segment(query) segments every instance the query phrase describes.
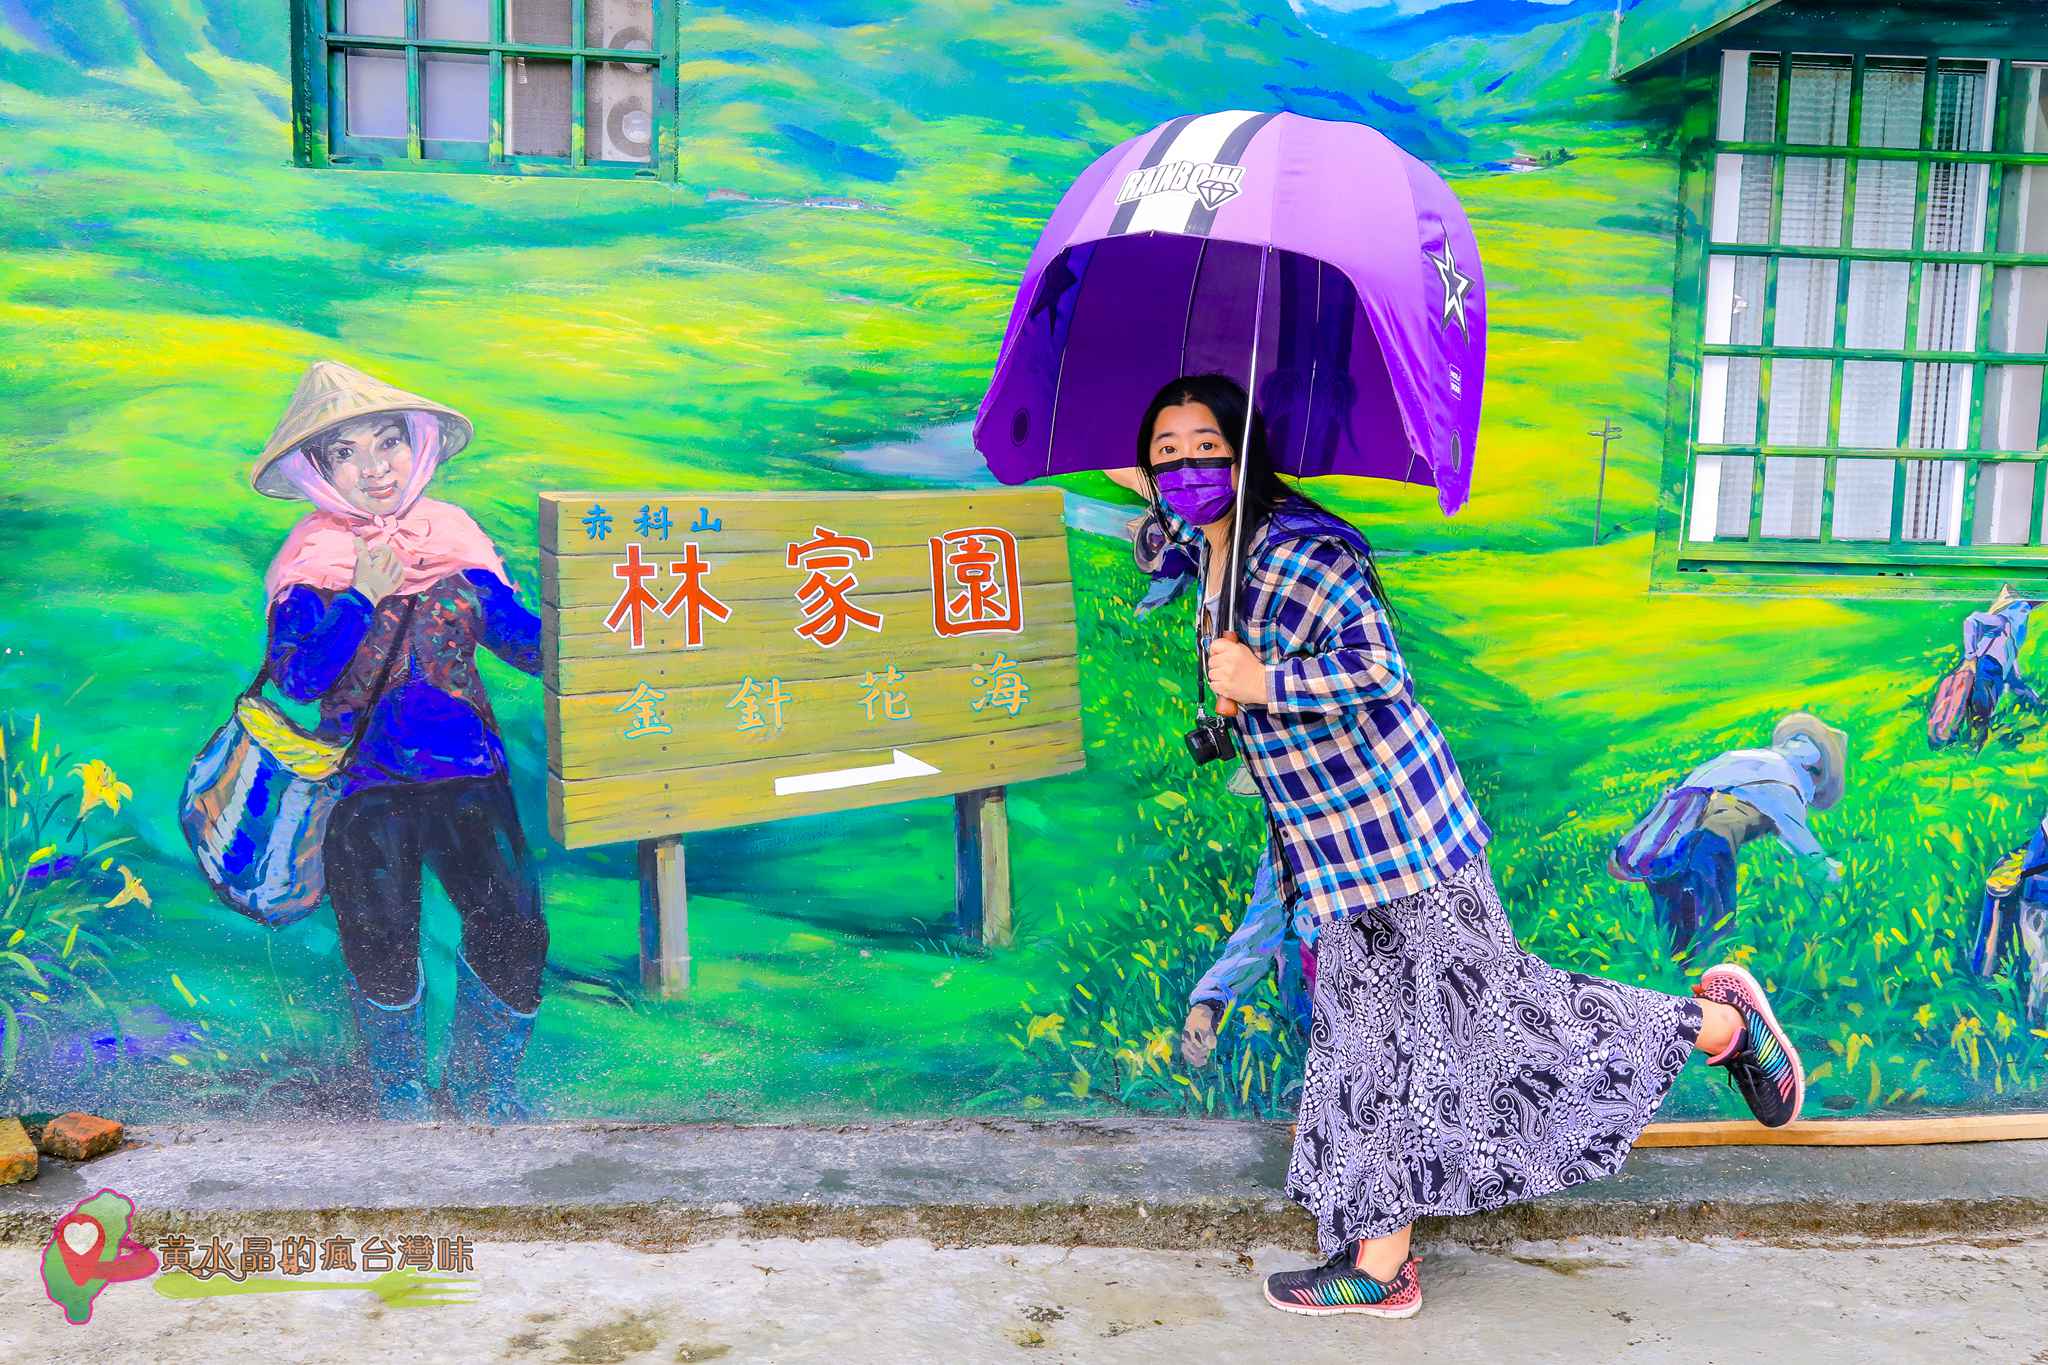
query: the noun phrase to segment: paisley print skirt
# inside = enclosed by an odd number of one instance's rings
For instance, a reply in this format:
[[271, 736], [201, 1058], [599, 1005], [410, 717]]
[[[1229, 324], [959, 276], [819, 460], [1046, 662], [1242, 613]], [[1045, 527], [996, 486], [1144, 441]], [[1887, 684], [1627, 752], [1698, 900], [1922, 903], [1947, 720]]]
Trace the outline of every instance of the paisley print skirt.
[[1323, 1255], [1398, 1229], [1420, 1216], [1477, 1213], [1613, 1174], [1660, 1105], [1692, 1050], [1703, 1016], [1698, 1001], [1555, 969], [1518, 946], [1482, 854], [1432, 888], [1330, 926], [1318, 938], [1310, 1039], [1287, 1193], [1315, 1217]]

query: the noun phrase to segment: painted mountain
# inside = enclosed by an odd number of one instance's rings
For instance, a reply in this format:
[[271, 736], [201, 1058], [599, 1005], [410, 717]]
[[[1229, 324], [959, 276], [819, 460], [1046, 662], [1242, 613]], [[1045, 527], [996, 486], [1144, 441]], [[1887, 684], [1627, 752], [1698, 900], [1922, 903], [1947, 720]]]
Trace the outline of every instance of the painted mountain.
[[1451, 39], [1484, 40], [1507, 37], [1591, 13], [1612, 15], [1614, 0], [1461, 0], [1410, 13], [1378, 2], [1350, 7], [1321, 0], [1296, 0], [1295, 11], [1311, 30], [1392, 63], [1410, 57], [1435, 44]]

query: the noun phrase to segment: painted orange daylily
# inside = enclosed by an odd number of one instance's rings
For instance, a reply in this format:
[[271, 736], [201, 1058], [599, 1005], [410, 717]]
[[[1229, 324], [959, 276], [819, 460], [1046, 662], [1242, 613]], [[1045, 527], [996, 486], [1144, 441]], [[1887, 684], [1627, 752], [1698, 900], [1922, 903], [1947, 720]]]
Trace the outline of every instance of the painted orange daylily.
[[110, 766], [104, 760], [93, 760], [73, 766], [70, 773], [80, 779], [82, 790], [79, 813], [79, 820], [99, 805], [104, 805], [117, 814], [122, 800], [134, 797], [132, 787], [118, 779]]
[[103, 908], [115, 908], [131, 902], [139, 902], [146, 907], [153, 908], [153, 901], [145, 886], [126, 865], [117, 864], [116, 869], [124, 880], [122, 888]]

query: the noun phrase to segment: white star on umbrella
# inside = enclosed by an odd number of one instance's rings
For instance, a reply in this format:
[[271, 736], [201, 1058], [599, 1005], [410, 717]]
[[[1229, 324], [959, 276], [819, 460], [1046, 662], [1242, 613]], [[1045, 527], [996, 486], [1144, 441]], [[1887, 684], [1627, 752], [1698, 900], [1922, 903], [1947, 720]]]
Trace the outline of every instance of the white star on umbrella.
[[1441, 321], [1447, 325], [1455, 320], [1463, 337], [1469, 342], [1469, 329], [1466, 311], [1466, 297], [1474, 282], [1472, 277], [1465, 275], [1458, 267], [1446, 240], [1439, 255], [1425, 251], [1425, 255], [1436, 268], [1444, 287], [1445, 295]]

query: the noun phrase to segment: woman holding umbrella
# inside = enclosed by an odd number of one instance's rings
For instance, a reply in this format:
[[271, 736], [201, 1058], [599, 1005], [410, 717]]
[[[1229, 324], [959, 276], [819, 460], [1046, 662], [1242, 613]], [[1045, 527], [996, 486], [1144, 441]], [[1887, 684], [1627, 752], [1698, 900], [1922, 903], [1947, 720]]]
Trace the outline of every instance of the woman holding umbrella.
[[[1489, 836], [1441, 733], [1416, 698], [1369, 547], [1356, 529], [1288, 488], [1278, 474], [1355, 474], [1435, 484], [1442, 509], [1454, 512], [1468, 492], [1483, 361], [1484, 309], [1476, 246], [1455, 199], [1437, 176], [1369, 129], [1290, 116], [1230, 113], [1175, 121], [1110, 152], [1085, 173], [1055, 213], [1027, 272], [975, 440], [1005, 480], [1132, 463], [1098, 433], [1138, 412], [1135, 453], [1168, 540], [1201, 563], [1203, 671], [1229, 729], [1204, 716], [1189, 744], [1200, 761], [1240, 748], [1267, 807], [1289, 913], [1316, 941], [1311, 1028], [1288, 1192], [1315, 1217], [1324, 1265], [1268, 1277], [1266, 1299], [1287, 1312], [1410, 1316], [1421, 1304], [1408, 1233], [1416, 1217], [1472, 1213], [1559, 1190], [1615, 1171], [1695, 1049], [1726, 1068], [1760, 1122], [1776, 1127], [1797, 1116], [1804, 1090], [1798, 1059], [1756, 980], [1734, 963], [1709, 969], [1689, 999], [1562, 971], [1519, 949], [1484, 855]], [[1235, 382], [1205, 372], [1225, 368], [1246, 374], [1272, 398], [1265, 417]]]
[[1245, 396], [1231, 380], [1206, 375], [1168, 384], [1143, 414], [1140, 452], [1170, 537], [1205, 561], [1209, 623], [1219, 620], [1239, 487], [1248, 524], [1240, 640], [1221, 634], [1206, 642], [1207, 682], [1228, 708], [1274, 827], [1279, 870], [1294, 918], [1317, 942], [1311, 1030], [1288, 1192], [1316, 1218], [1326, 1264], [1268, 1277], [1267, 1301], [1288, 1312], [1409, 1316], [1421, 1306], [1416, 1264], [1407, 1251], [1414, 1218], [1482, 1211], [1607, 1175], [1618, 1167], [1693, 1050], [1726, 1067], [1761, 1123], [1776, 1127], [1797, 1116], [1803, 1084], [1797, 1058], [1753, 976], [1733, 963], [1709, 969], [1690, 999], [1562, 971], [1518, 948], [1483, 851], [1489, 837], [1440, 731], [1415, 697], [1369, 548], [1356, 529], [1290, 489], [1273, 473], [1256, 413], [1243, 459], [1226, 433], [1245, 429]]

